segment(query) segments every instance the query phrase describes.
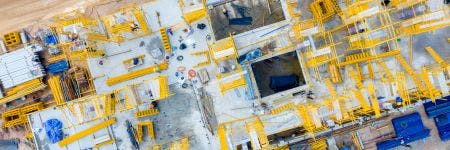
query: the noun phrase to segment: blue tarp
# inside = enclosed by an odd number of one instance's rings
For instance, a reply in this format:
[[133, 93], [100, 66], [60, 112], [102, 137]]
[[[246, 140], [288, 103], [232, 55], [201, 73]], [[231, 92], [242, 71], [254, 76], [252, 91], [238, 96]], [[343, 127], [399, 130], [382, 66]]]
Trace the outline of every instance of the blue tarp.
[[67, 60], [62, 60], [58, 61], [54, 63], [50, 64], [46, 67], [50, 73], [55, 74], [57, 74], [65, 71], [69, 69], [69, 64]]
[[299, 86], [299, 81], [298, 76], [293, 74], [294, 75], [282, 76], [271, 76], [270, 79], [270, 88], [275, 91], [278, 92], [284, 91]]
[[428, 117], [435, 117], [441, 114], [450, 113], [450, 96], [445, 96], [447, 97], [443, 97], [444, 100], [437, 99], [434, 103], [430, 101], [423, 104], [425, 111]]
[[377, 142], [377, 149], [380, 150], [386, 150], [418, 140], [423, 139], [430, 136], [430, 129], [425, 128], [425, 127], [422, 122], [420, 114], [416, 112], [411, 114], [399, 117], [392, 120], [392, 124], [393, 124], [396, 135], [396, 138], [380, 142]]
[[52, 35], [49, 35], [45, 37], [45, 43], [48, 44], [53, 44], [53, 45], [57, 44], [57, 40], [56, 36]]
[[448, 114], [442, 114], [434, 118], [435, 124], [438, 130], [439, 136], [442, 141], [446, 141], [446, 140], [450, 139], [450, 113], [446, 113]]
[[258, 58], [262, 56], [262, 52], [261, 48], [257, 48], [245, 54], [240, 56], [238, 59], [238, 63], [241, 64], [245, 63], [245, 62], [253, 60]]
[[45, 129], [47, 137], [48, 137], [51, 143], [55, 143], [61, 141], [63, 139], [62, 122], [56, 119], [49, 119], [51, 120], [47, 120], [44, 124]]
[[399, 117], [392, 120], [392, 123], [397, 137], [402, 137], [407, 136], [416, 132], [419, 132], [423, 130], [424, 128], [420, 115], [416, 112], [417, 113], [412, 113], [412, 114]]

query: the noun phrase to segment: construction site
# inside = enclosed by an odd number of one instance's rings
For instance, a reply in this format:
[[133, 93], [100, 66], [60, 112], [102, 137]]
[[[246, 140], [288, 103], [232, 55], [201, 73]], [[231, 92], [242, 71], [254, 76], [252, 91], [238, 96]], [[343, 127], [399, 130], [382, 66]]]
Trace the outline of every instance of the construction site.
[[18, 0], [14, 1], [0, 1], [0, 88], [0, 150], [89, 150], [93, 149], [112, 150], [352, 150], [424, 149], [437, 150], [450, 149], [450, 0]]

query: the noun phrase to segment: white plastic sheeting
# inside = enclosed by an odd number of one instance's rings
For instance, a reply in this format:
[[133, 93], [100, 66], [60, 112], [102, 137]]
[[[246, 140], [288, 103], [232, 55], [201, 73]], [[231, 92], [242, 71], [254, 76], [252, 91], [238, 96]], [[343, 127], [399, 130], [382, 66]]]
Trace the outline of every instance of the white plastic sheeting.
[[40, 62], [36, 61], [38, 57], [35, 53], [28, 50], [24, 48], [18, 50], [0, 55], [0, 82], [3, 86], [4, 89], [7, 89], [28, 81], [44, 76], [44, 72], [42, 66]]

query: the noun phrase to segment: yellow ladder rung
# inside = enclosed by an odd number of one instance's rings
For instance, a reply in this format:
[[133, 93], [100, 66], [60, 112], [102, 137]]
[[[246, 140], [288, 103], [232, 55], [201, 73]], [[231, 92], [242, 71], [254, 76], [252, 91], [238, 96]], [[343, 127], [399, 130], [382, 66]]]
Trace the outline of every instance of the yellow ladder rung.
[[139, 111], [135, 113], [135, 116], [139, 118], [142, 117], [144, 117], [158, 114], [159, 112], [159, 110], [157, 109], [148, 109], [150, 110]]

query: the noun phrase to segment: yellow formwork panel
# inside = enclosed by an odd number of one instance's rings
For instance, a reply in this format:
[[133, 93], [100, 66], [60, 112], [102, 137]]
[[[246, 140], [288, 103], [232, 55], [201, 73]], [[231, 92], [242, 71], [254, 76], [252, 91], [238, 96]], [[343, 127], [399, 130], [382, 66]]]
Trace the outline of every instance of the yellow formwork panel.
[[206, 2], [205, 0], [201, 0], [202, 6], [201, 8], [188, 12], [183, 11], [185, 10], [184, 0], [179, 0], [179, 4], [183, 14], [183, 19], [189, 24], [194, 22], [200, 19], [205, 17], [207, 15]]
[[115, 99], [110, 96], [112, 95], [109, 95], [105, 100], [104, 113], [106, 116], [113, 115], [115, 113], [116, 107]]
[[298, 0], [286, 0], [286, 3], [287, 9], [289, 13], [292, 18], [300, 17], [301, 15], [301, 13], [296, 10], [298, 6]]
[[191, 55], [197, 56], [204, 55], [206, 58], [207, 59], [203, 62], [201, 62], [194, 66], [194, 68], [197, 68], [205, 66], [210, 64], [211, 62], [209, 51], [205, 50], [207, 51], [203, 51], [191, 53]]
[[101, 147], [105, 146], [106, 145], [112, 144], [116, 141], [112, 139], [96, 144], [95, 146], [94, 144], [94, 149], [98, 149], [97, 150]]
[[321, 22], [323, 22], [330, 21], [335, 13], [333, 1], [329, 0], [316, 0], [310, 5], [310, 9], [315, 19], [316, 19]]
[[134, 15], [138, 23], [140, 28], [142, 31], [144, 35], [150, 34], [151, 31], [150, 30], [148, 27], [146, 19], [144, 14], [142, 10], [137, 7], [136, 7], [134, 11], [133, 12]]
[[2, 114], [3, 124], [4, 127], [10, 127], [22, 124], [23, 122], [23, 118], [21, 113], [20, 108], [15, 108], [17, 109], [11, 109], [13, 110], [6, 111]]
[[88, 33], [87, 35], [87, 39], [91, 40], [100, 41], [109, 42], [112, 41], [108, 39], [107, 35], [96, 33]]
[[257, 139], [259, 143], [259, 145], [258, 147], [255, 143], [252, 143], [252, 146], [257, 149], [259, 149], [259, 146], [260, 146], [261, 149], [270, 149], [269, 141], [268, 140], [267, 136], [268, 136], [265, 132], [263, 123], [262, 122], [259, 117], [256, 117], [254, 120], [246, 124], [247, 129], [249, 133], [250, 134], [254, 132], [256, 133]]
[[363, 53], [351, 55], [346, 57], [346, 59], [344, 62], [338, 63], [338, 66], [342, 67], [343, 66], [357, 63], [364, 62], [375, 59], [392, 56], [395, 56], [401, 53], [400, 52], [399, 50], [390, 50], [392, 51], [381, 53], [382, 54], [372, 55], [368, 55]]
[[67, 146], [67, 145], [80, 139], [84, 137], [94, 133], [97, 131], [107, 127], [108, 126], [113, 124], [116, 123], [116, 119], [114, 118], [107, 120], [103, 122], [96, 124], [88, 128], [74, 134], [64, 138], [64, 139], [58, 142], [58, 145], [61, 147]]
[[376, 94], [375, 89], [372, 82], [368, 82], [367, 86], [369, 94], [369, 98], [371, 102], [372, 106], [372, 110], [373, 109], [375, 113], [375, 117], [377, 118], [381, 117], [381, 113], [378, 101]]
[[42, 84], [41, 78], [36, 78], [38, 79], [35, 79], [25, 82], [14, 87], [7, 90], [6, 91], [6, 96], [10, 96], [15, 94], [19, 92], [28, 87], [31, 87]]
[[327, 150], [327, 144], [325, 139], [320, 139], [322, 140], [316, 140], [310, 143], [311, 150]]
[[232, 36], [230, 36], [230, 37], [222, 39], [211, 44], [209, 44], [209, 48], [211, 57], [216, 64], [217, 64], [222, 61], [231, 58], [236, 58], [238, 57], [236, 48]]
[[149, 74], [157, 72], [157, 71], [166, 70], [168, 69], [168, 64], [165, 62], [162, 63], [139, 70], [138, 70], [114, 77], [107, 79], [106, 84], [110, 86], [122, 82], [133, 79]]
[[12, 110], [6, 111], [2, 114], [2, 118], [4, 123], [4, 127], [10, 127], [27, 123], [28, 121], [27, 117], [26, 115], [30, 113], [44, 109], [43, 102], [38, 102], [40, 103], [37, 103], [26, 106], [19, 108], [14, 109]]
[[51, 76], [50, 78], [49, 76], [48, 83], [51, 90], [55, 101], [57, 105], [60, 105], [65, 103], [65, 101], [62, 90], [60, 81], [60, 77], [58, 76]]
[[162, 39], [161, 39], [163, 44], [164, 50], [165, 48], [166, 53], [171, 53], [172, 51], [172, 49], [169, 38], [168, 37], [166, 30], [166, 28], [160, 28], [160, 32]]
[[168, 77], [166, 76], [161, 76], [157, 77], [157, 79], [159, 81], [160, 89], [160, 97], [155, 100], [158, 100], [164, 99], [170, 96], [171, 95], [169, 89]]
[[203, 8], [187, 13], [183, 14], [183, 17], [187, 23], [192, 23], [200, 19], [205, 17], [207, 14], [207, 10], [204, 8]]
[[48, 59], [47, 59], [49, 63], [52, 63], [60, 60], [67, 59], [67, 55], [63, 54], [58, 54], [60, 55], [52, 56]]
[[219, 125], [217, 130], [220, 144], [222, 146], [220, 146], [221, 148], [219, 149], [224, 150], [228, 150], [228, 145], [226, 137], [226, 133], [225, 126], [221, 124], [222, 125]]
[[360, 144], [359, 139], [356, 133], [356, 131], [354, 131], [350, 134], [352, 135], [352, 140], [356, 148], [356, 150], [362, 150], [361, 146], [361, 142]]
[[356, 90], [356, 89], [352, 91], [356, 99], [359, 103], [361, 107], [361, 109], [357, 111], [360, 114], [366, 115], [370, 113], [371, 111], [372, 113], [372, 110], [369, 104], [365, 99], [360, 90]]
[[391, 6], [395, 6], [396, 9], [401, 9], [413, 6], [417, 4], [426, 2], [428, 0], [392, 0], [390, 3]]
[[17, 99], [24, 96], [35, 92], [41, 90], [45, 88], [46, 86], [43, 82], [42, 84], [42, 80], [40, 77], [39, 81], [41, 81], [37, 84], [34, 84], [23, 88], [22, 90], [18, 91], [14, 94], [1, 98], [0, 99], [0, 105], [2, 105], [6, 103]]
[[342, 12], [341, 17], [345, 19], [356, 15], [368, 9], [369, 9], [369, 5], [370, 1], [361, 1], [350, 5], [344, 10]]
[[247, 85], [246, 84], [246, 83], [245, 79], [243, 75], [240, 75], [237, 79], [230, 82], [225, 82], [224, 84], [221, 80], [219, 83], [219, 88], [222, 94], [223, 96], [224, 94], [224, 93], [228, 91], [239, 87]]
[[293, 108], [295, 108], [295, 104], [293, 102], [289, 102], [291, 103], [288, 103], [278, 107], [271, 110], [271, 114], [274, 115], [284, 112]]
[[356, 72], [355, 71], [352, 67], [348, 67], [348, 69], [347, 67], [348, 73], [350, 77], [350, 79], [351, 77], [354, 83], [355, 81], [355, 85], [356, 85], [358, 89], [362, 89], [363, 88], [362, 77]]
[[319, 55], [321, 56], [314, 57], [310, 59], [308, 59], [306, 63], [309, 68], [315, 68], [328, 62], [331, 61], [330, 57], [327, 55]]
[[413, 35], [420, 34], [426, 32], [433, 31], [437, 29], [446, 27], [450, 26], [450, 18], [448, 17], [449, 13], [448, 8], [444, 8], [444, 9], [439, 10], [420, 15], [410, 19], [404, 21], [400, 23], [400, 28], [396, 29], [398, 33], [404, 35]]
[[341, 83], [343, 81], [342, 78], [340, 71], [340, 70], [339, 66], [338, 68], [336, 64], [332, 63], [328, 65], [328, 71], [330, 74], [331, 81], [334, 83]]
[[20, 44], [21, 44], [21, 38], [19, 32], [12, 32], [10, 33], [4, 34], [3, 36], [4, 42], [6, 47], [11, 47], [16, 46]]
[[147, 110], [139, 111], [135, 113], [135, 117], [139, 118], [149, 116], [155, 115], [159, 113], [159, 110], [157, 109], [149, 109]]

